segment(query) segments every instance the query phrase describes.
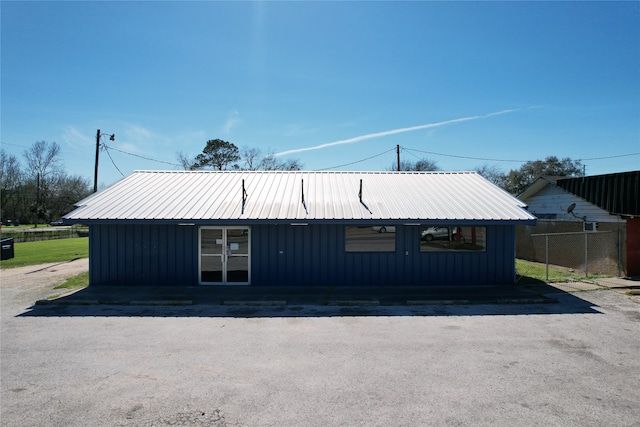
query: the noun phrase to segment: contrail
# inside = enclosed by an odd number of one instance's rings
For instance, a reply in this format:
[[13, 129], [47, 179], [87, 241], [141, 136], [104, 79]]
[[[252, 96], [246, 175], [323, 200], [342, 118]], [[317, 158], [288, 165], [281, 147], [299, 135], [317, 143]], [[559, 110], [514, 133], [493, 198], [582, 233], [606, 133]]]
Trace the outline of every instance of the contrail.
[[445, 125], [486, 118], [518, 111], [522, 109], [508, 109], [483, 115], [479, 115], [455, 119], [440, 122], [421, 125], [410, 127], [391, 130], [363, 135], [310, 147], [289, 150], [275, 153], [274, 156], [280, 156], [307, 151], [316, 150], [338, 145], [351, 144], [365, 140], [418, 130], [439, 127]]

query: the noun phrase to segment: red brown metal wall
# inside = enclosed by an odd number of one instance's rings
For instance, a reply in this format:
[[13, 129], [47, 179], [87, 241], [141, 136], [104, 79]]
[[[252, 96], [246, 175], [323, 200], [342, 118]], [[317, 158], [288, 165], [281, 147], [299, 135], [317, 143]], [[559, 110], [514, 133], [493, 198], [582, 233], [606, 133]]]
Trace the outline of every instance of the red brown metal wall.
[[627, 219], [627, 276], [636, 276], [640, 275], [640, 218]]

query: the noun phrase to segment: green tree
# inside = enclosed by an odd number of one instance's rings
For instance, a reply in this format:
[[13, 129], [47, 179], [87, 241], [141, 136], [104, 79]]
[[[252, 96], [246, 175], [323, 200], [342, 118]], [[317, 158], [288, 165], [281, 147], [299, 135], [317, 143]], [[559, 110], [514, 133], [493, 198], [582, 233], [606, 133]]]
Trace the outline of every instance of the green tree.
[[568, 158], [559, 159], [554, 156], [549, 156], [542, 160], [528, 161], [516, 170], [511, 170], [505, 175], [502, 187], [507, 191], [513, 194], [518, 194], [523, 191], [538, 178], [544, 176], [582, 176], [582, 163], [578, 160], [572, 160]]
[[93, 190], [91, 181], [79, 175], [73, 176], [61, 173], [53, 184], [53, 190], [47, 207], [50, 220], [55, 220], [72, 211], [76, 202], [83, 199], [91, 194]]
[[2, 219], [18, 220], [22, 223], [42, 221], [48, 222], [53, 219], [57, 219], [72, 210], [75, 203], [91, 194], [92, 186], [88, 179], [78, 176], [71, 176], [67, 175], [59, 160], [60, 148], [57, 144], [40, 141], [25, 151], [24, 155], [29, 168], [23, 170], [17, 158], [0, 149], [0, 205], [2, 213]]
[[[193, 158], [181, 152], [176, 153], [176, 157], [181, 166], [185, 170], [194, 170], [212, 167], [221, 170], [227, 169], [256, 171], [259, 170], [282, 170], [287, 171], [302, 170], [303, 164], [297, 159], [286, 159], [282, 160], [275, 156], [271, 150], [264, 156], [262, 149], [245, 146], [238, 150], [235, 145], [221, 140], [209, 140], [203, 153]], [[240, 161], [240, 164], [233, 162]]]
[[220, 139], [208, 140], [202, 153], [195, 157], [195, 162], [190, 169], [201, 169], [210, 167], [211, 168], [219, 170], [225, 170], [231, 165], [232, 168], [238, 168], [237, 164], [233, 164], [241, 159], [240, 158], [238, 147], [231, 143]]

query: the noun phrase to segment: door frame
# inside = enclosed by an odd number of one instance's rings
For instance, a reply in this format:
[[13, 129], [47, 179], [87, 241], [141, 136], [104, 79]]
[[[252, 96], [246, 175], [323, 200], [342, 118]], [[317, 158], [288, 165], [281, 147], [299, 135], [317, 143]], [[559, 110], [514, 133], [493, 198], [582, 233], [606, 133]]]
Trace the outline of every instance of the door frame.
[[[198, 281], [199, 285], [224, 285], [241, 286], [250, 285], [251, 281], [251, 226], [200, 226], [198, 230]], [[204, 254], [204, 256], [221, 257], [222, 267], [222, 282], [202, 282], [202, 230], [213, 229], [222, 230], [222, 248], [223, 252], [219, 254]], [[247, 266], [248, 282], [230, 282], [227, 280], [228, 276], [228, 257], [247, 257]], [[244, 230], [248, 230], [248, 245], [246, 254], [234, 254], [226, 253], [225, 249], [229, 247], [227, 230]]]

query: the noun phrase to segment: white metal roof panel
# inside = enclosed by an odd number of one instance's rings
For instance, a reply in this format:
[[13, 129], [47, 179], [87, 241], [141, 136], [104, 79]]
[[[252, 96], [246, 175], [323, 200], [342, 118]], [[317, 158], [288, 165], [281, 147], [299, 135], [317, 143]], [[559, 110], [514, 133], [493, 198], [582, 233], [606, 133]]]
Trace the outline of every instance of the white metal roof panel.
[[[79, 202], [76, 210], [64, 217], [69, 220], [170, 220], [185, 221], [208, 220], [441, 220], [530, 221], [536, 219], [526, 211], [523, 203], [474, 172], [333, 172], [281, 171], [137, 171], [111, 186]], [[242, 180], [247, 196], [243, 208]], [[359, 195], [362, 180], [362, 202]]]

